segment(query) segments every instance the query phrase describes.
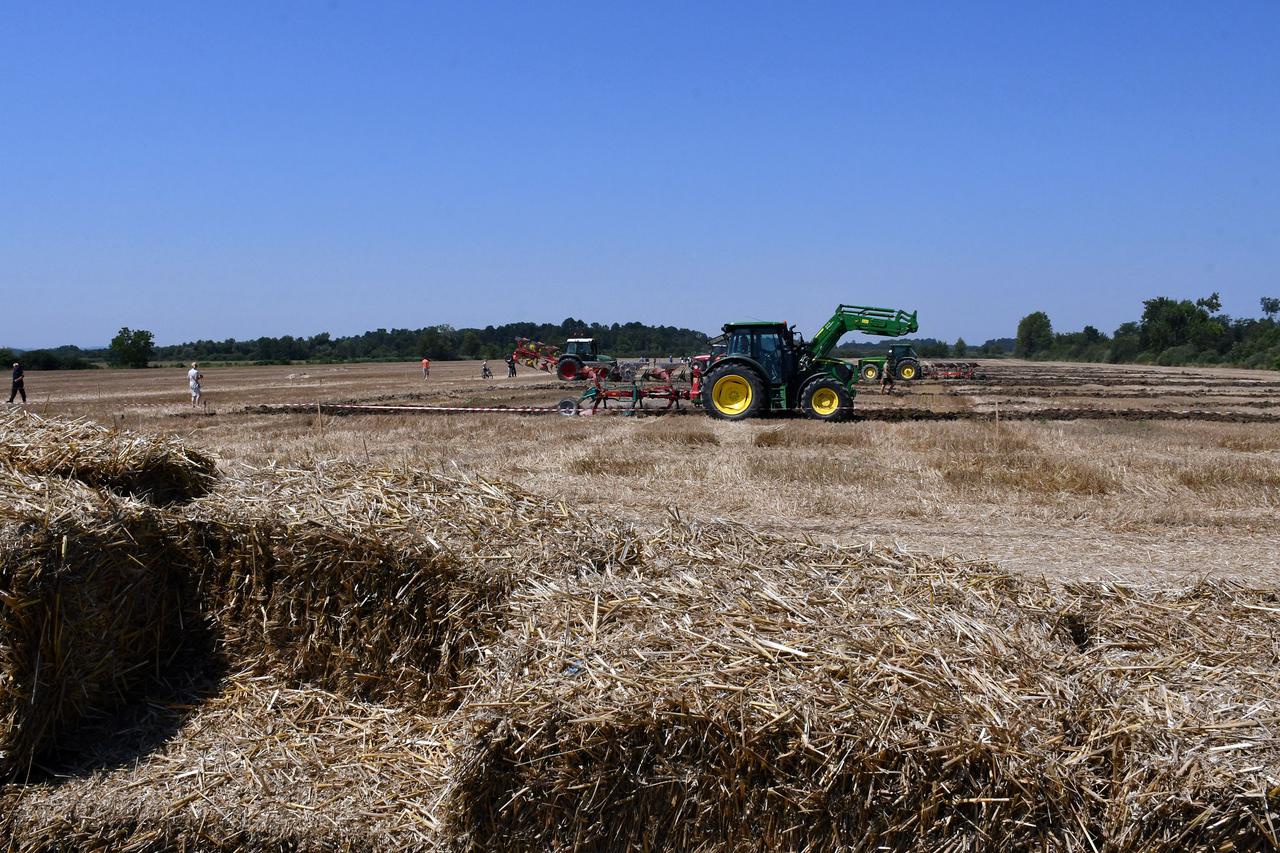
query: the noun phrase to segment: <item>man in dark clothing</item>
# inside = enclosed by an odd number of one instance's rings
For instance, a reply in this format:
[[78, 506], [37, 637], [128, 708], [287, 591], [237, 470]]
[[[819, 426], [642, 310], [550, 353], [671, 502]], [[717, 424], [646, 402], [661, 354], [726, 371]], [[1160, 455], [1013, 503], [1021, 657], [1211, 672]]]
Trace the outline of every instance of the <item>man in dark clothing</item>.
[[510, 355], [505, 359], [508, 367], [508, 379], [517, 376], [516, 363], [514, 355]]
[[24, 372], [20, 364], [16, 362], [13, 365], [11, 393], [7, 403], [13, 403], [16, 396], [20, 394], [23, 403], [25, 404], [27, 400], [24, 385]]

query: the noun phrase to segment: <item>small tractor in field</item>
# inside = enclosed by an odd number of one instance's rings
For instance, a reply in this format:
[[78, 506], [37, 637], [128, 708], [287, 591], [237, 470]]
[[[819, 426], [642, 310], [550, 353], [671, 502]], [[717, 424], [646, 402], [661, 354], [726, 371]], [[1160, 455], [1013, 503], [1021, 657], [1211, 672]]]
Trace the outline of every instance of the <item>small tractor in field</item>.
[[614, 357], [600, 354], [597, 341], [592, 338], [569, 338], [563, 350], [552, 345], [524, 338], [517, 338], [513, 356], [518, 363], [554, 374], [560, 379], [566, 381], [589, 378], [593, 371], [603, 371], [608, 378], [617, 380], [627, 378], [622, 374], [625, 367]]
[[[830, 421], [843, 420], [851, 415], [859, 374], [850, 362], [827, 357], [844, 333], [853, 332], [883, 336], [902, 336], [918, 331], [916, 312], [841, 304], [808, 344], [784, 322], [739, 322], [724, 325], [724, 350], [708, 359], [702, 388], [703, 405], [710, 416], [733, 421], [758, 416], [770, 411], [800, 410], [810, 418]], [[919, 362], [915, 359], [911, 378], [919, 375]]]
[[921, 362], [914, 349], [910, 344], [895, 344], [890, 346], [887, 356], [873, 356], [858, 358], [857, 363], [858, 373], [862, 380], [870, 382], [880, 380], [887, 371], [894, 378], [908, 381], [920, 378], [923, 371]]

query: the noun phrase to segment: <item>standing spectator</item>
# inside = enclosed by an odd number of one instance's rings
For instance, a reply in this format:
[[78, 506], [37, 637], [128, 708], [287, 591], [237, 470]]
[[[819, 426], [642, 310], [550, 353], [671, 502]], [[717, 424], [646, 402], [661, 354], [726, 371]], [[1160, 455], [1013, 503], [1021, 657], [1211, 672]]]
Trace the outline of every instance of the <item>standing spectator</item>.
[[492, 378], [492, 371], [489, 366], [487, 360], [482, 361], [482, 379], [488, 379]]
[[202, 393], [200, 383], [203, 378], [203, 374], [198, 369], [197, 363], [193, 362], [190, 369], [187, 373], [192, 401], [192, 406], [198, 406], [202, 401], [201, 397]]
[[422, 371], [424, 379], [430, 378], [429, 377], [430, 362], [429, 358], [424, 357], [421, 362]]
[[27, 397], [24, 386], [24, 372], [19, 362], [13, 364], [11, 393], [7, 403], [13, 404], [16, 396], [20, 394], [23, 404], [27, 402]]
[[512, 354], [507, 356], [506, 361], [508, 368], [508, 378], [513, 378], [517, 375], [515, 354]]

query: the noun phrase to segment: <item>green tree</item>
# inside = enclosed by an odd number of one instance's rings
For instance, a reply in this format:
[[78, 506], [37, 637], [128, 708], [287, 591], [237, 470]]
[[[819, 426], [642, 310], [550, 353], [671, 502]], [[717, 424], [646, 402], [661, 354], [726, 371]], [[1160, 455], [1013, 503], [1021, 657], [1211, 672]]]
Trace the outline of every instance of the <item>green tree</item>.
[[1052, 327], [1048, 315], [1044, 312], [1035, 312], [1024, 317], [1019, 323], [1015, 343], [1015, 354], [1021, 357], [1030, 357], [1049, 349], [1054, 343]]
[[119, 332], [111, 341], [107, 356], [108, 363], [115, 367], [134, 368], [146, 368], [150, 359], [154, 348], [154, 335], [148, 330], [132, 330], [127, 327], [122, 327]]
[[968, 345], [961, 336], [955, 343], [952, 351], [954, 356], [959, 357], [965, 357], [968, 353]]
[[1280, 314], [1280, 298], [1270, 297], [1261, 297], [1260, 302], [1262, 312], [1267, 319], [1275, 321], [1277, 314]]
[[1196, 306], [1206, 309], [1211, 314], [1215, 314], [1221, 310], [1221, 301], [1219, 293], [1214, 292], [1208, 297], [1199, 299], [1195, 301]]
[[478, 335], [475, 330], [468, 329], [463, 332], [458, 354], [461, 358], [468, 359], [473, 359], [481, 357], [481, 343]]

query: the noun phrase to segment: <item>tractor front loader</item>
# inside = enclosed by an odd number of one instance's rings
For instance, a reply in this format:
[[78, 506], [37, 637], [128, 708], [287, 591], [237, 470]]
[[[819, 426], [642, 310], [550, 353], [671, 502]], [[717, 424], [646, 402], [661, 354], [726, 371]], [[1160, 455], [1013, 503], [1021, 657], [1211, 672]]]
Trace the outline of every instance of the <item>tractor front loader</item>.
[[841, 304], [809, 343], [784, 322], [739, 322], [724, 325], [724, 348], [707, 363], [702, 392], [703, 405], [710, 416], [727, 420], [741, 420], [774, 411], [798, 410], [816, 420], [839, 421], [851, 416], [859, 375], [852, 364], [828, 355], [843, 335], [852, 332], [883, 336], [901, 336], [918, 331], [916, 312]]

